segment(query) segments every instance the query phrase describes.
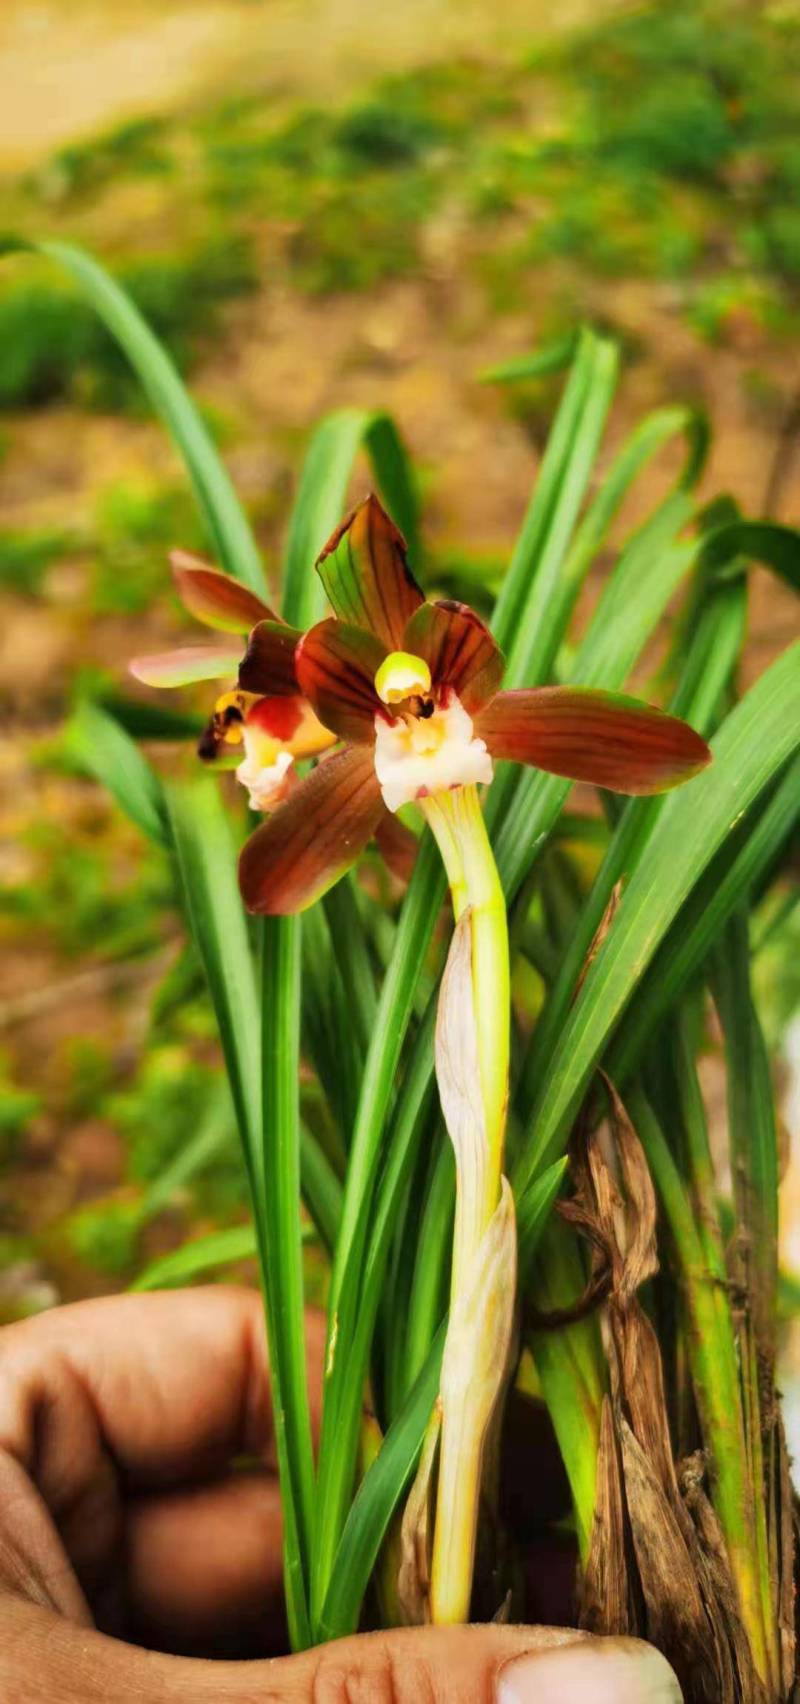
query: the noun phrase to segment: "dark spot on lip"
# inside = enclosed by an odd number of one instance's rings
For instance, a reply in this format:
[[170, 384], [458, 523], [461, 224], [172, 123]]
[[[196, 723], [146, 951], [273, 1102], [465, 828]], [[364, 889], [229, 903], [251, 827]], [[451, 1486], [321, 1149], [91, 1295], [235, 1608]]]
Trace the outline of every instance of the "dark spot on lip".
[[433, 699], [423, 700], [418, 714], [423, 719], [428, 719], [433, 715], [434, 709]]
[[225, 708], [222, 718], [225, 726], [228, 727], [236, 723], [242, 723], [244, 718], [240, 709], [233, 705], [230, 705]]
[[204, 730], [198, 742], [197, 749], [198, 756], [205, 761], [212, 761], [217, 757], [219, 743], [213, 719]]

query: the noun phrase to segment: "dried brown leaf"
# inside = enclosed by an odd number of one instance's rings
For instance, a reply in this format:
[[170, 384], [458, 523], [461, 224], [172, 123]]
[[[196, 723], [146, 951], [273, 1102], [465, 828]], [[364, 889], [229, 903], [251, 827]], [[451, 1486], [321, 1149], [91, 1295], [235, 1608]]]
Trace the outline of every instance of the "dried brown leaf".
[[588, 950], [575, 990], [574, 999], [579, 994], [591, 965], [605, 941], [612, 926], [622, 895], [624, 883], [621, 877], [613, 888], [606, 907]]
[[397, 1594], [401, 1616], [405, 1625], [421, 1625], [430, 1621], [430, 1507], [433, 1472], [441, 1427], [441, 1404], [437, 1401], [426, 1432], [416, 1476], [407, 1500], [402, 1520], [400, 1538], [400, 1561], [397, 1580]]
[[581, 1584], [580, 1627], [596, 1634], [636, 1634], [640, 1623], [631, 1595], [631, 1574], [627, 1552], [628, 1528], [616, 1431], [610, 1399], [606, 1396], [603, 1402], [597, 1468], [597, 1494], [589, 1553]]
[[595, 1265], [602, 1258], [612, 1278], [603, 1318], [611, 1397], [604, 1414], [594, 1528], [583, 1590], [582, 1625], [607, 1632], [638, 1633], [662, 1649], [676, 1669], [688, 1704], [762, 1704], [763, 1692], [754, 1673], [722, 1537], [702, 1485], [702, 1466], [679, 1480], [672, 1449], [660, 1351], [656, 1332], [638, 1300], [638, 1287], [657, 1270], [655, 1194], [643, 1150], [616, 1089], [608, 1082], [610, 1140], [584, 1128], [573, 1162], [577, 1186], [569, 1217], [589, 1236]]

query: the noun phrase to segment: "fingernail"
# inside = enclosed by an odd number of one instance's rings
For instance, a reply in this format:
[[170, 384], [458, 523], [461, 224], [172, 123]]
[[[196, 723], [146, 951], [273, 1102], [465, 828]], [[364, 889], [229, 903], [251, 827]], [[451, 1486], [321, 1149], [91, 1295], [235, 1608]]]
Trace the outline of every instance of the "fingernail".
[[496, 1691], [496, 1704], [682, 1704], [682, 1693], [672, 1669], [661, 1654], [643, 1642], [633, 1639], [608, 1638], [566, 1645], [558, 1648], [528, 1653], [505, 1664], [499, 1672]]

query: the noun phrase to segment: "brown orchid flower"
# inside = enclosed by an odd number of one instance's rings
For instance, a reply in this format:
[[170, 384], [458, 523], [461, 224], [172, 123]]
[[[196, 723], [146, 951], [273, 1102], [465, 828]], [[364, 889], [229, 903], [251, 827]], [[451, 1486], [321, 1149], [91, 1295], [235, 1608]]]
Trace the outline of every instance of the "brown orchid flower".
[[[706, 742], [685, 722], [630, 697], [578, 686], [500, 691], [505, 659], [485, 624], [467, 605], [450, 601], [427, 602], [408, 567], [404, 539], [375, 496], [370, 496], [345, 519], [316, 563], [334, 614], [298, 639], [294, 663], [297, 686], [319, 720], [345, 744], [319, 764], [245, 844], [240, 861], [240, 884], [246, 904], [253, 912], [279, 914], [300, 911], [317, 899], [351, 866], [388, 811], [492, 779], [494, 760], [509, 759], [626, 794], [656, 794], [690, 779], [711, 760]], [[239, 677], [241, 687], [250, 681], [247, 658]], [[251, 635], [251, 647], [265, 625], [262, 620]]]
[[[335, 744], [337, 736], [323, 726], [297, 684], [294, 658], [300, 632], [281, 621], [257, 595], [239, 582], [186, 552], [176, 551], [169, 557], [178, 591], [185, 608], [199, 620], [230, 635], [214, 644], [197, 644], [134, 659], [128, 667], [137, 679], [150, 686], [173, 687], [204, 680], [238, 677], [238, 686], [219, 697], [197, 748], [203, 760], [237, 762], [236, 777], [247, 788], [252, 809], [266, 812], [288, 796], [295, 781], [294, 760], [317, 756]], [[248, 635], [246, 653], [242, 660], [243, 636]]]

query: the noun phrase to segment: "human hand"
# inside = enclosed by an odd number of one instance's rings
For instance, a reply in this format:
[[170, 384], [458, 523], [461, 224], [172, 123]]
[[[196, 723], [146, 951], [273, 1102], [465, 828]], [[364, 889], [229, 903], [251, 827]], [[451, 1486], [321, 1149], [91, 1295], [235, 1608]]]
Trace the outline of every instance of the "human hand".
[[[632, 1640], [589, 1640], [569, 1629], [486, 1626], [460, 1629], [405, 1629], [350, 1638], [297, 1656], [243, 1661], [207, 1659], [265, 1648], [265, 1628], [279, 1641], [281, 1624], [280, 1505], [273, 1453], [261, 1306], [255, 1292], [217, 1287], [175, 1293], [114, 1297], [59, 1309], [6, 1329], [0, 1342], [0, 1694], [5, 1704], [359, 1704], [456, 1704], [493, 1698], [501, 1704], [612, 1704], [677, 1704], [681, 1696], [667, 1664], [650, 1648]], [[322, 1322], [311, 1314], [308, 1327], [309, 1361], [321, 1368]], [[262, 1464], [249, 1474], [235, 1469], [243, 1456]]]

